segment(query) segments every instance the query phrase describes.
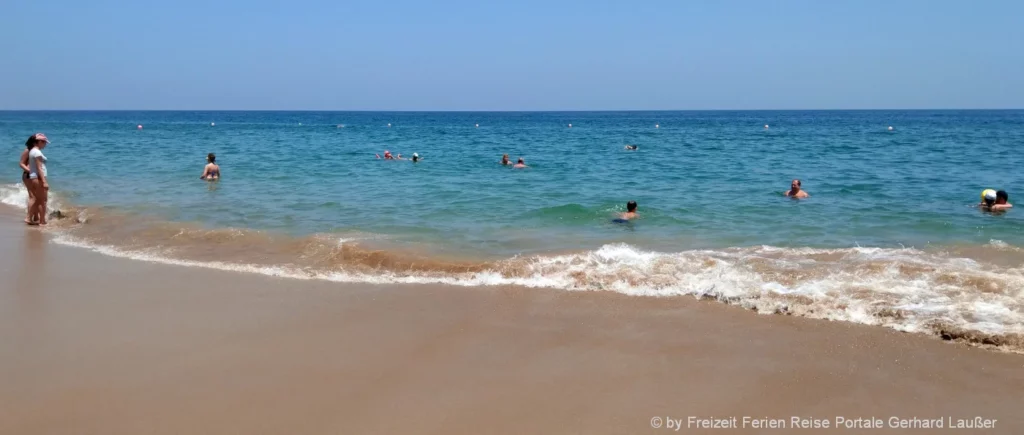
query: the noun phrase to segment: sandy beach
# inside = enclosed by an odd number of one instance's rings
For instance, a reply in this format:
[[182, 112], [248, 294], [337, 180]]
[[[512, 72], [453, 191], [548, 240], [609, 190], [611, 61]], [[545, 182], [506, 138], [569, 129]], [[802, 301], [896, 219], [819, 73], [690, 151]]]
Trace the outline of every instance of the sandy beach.
[[[1024, 431], [1021, 393], [1024, 389], [1024, 357], [874, 327], [783, 316], [768, 316], [690, 297], [642, 298], [599, 292], [575, 292], [507, 287], [376, 286], [287, 279], [119, 259], [50, 243], [46, 232], [19, 226], [17, 213], [5, 213], [0, 228], [3, 279], [0, 294], [0, 434], [268, 434], [387, 433], [606, 434], [674, 432], [677, 419], [685, 433], [722, 433], [688, 424], [690, 418], [782, 418], [789, 425], [793, 415], [836, 422], [836, 418], [921, 419], [995, 419], [994, 428], [960, 433], [1016, 434]], [[738, 429], [726, 433], [819, 433], [787, 427], [783, 429]], [[847, 433], [939, 433], [947, 430], [840, 430]]]

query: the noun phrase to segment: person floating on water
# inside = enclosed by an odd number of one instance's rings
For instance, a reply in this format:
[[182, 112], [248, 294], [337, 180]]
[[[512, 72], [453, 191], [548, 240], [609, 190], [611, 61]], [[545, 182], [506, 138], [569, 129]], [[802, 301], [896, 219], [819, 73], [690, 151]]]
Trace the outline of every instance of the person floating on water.
[[525, 163], [523, 158], [521, 156], [513, 167], [514, 168], [526, 168], [528, 167]]
[[219, 180], [220, 176], [220, 170], [219, 165], [215, 164], [216, 157], [214, 153], [209, 153], [207, 157], [208, 164], [204, 168], [203, 173], [200, 178], [209, 181]]
[[982, 208], [988, 211], [1004, 211], [1013, 207], [1012, 204], [1008, 203], [1008, 193], [1003, 190], [996, 191], [992, 189], [985, 189], [982, 193], [982, 202], [978, 205]]
[[626, 145], [625, 148], [627, 150], [637, 150], [638, 148], [638, 146], [636, 145]]
[[419, 154], [414, 152], [411, 160], [412, 160], [413, 163], [418, 163], [420, 159]]
[[501, 165], [506, 166], [512, 165], [512, 163], [509, 157], [509, 154], [503, 154], [501, 161]]
[[802, 190], [802, 184], [800, 179], [794, 179], [791, 184], [791, 187], [789, 191], [785, 192], [785, 196], [795, 199], [800, 199], [809, 197], [809, 195], [806, 191]]

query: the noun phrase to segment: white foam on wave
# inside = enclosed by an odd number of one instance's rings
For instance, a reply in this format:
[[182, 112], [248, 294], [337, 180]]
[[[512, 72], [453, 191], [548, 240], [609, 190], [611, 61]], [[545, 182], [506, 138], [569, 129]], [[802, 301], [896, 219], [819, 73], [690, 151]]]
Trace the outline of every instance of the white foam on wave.
[[1024, 269], [1009, 269], [980, 264], [969, 259], [933, 254], [913, 249], [858, 248], [832, 249], [760, 247], [663, 253], [644, 251], [625, 244], [605, 245], [599, 249], [577, 254], [512, 258], [496, 264], [493, 270], [462, 274], [423, 272], [410, 273], [380, 272], [328, 271], [174, 259], [158, 251], [134, 252], [86, 243], [62, 234], [55, 239], [56, 243], [81, 247], [112, 256], [191, 267], [202, 267], [298, 279], [317, 279], [350, 283], [444, 284], [462, 286], [511, 285], [581, 291], [612, 291], [630, 295], [654, 297], [683, 296], [714, 299], [768, 314], [779, 313], [889, 327], [900, 331], [936, 333], [937, 325], [996, 335], [1024, 335]]
[[1024, 249], [1009, 244], [1001, 240], [995, 239], [991, 239], [987, 245], [987, 246], [1003, 251], [1024, 252]]
[[[24, 184], [20, 183], [14, 184], [0, 185], [0, 202], [23, 210], [27, 210], [28, 192]], [[60, 204], [53, 194], [48, 197], [47, 206], [49, 210], [57, 210]]]
[[24, 185], [19, 183], [20, 184], [13, 184], [0, 186], [0, 202], [19, 208], [23, 210], [27, 208], [28, 192]]

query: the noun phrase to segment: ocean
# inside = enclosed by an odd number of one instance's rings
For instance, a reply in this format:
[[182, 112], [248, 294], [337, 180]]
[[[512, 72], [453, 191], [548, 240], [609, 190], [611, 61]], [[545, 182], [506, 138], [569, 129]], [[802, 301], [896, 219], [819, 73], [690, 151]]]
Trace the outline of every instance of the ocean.
[[[53, 142], [46, 150], [53, 205], [69, 216], [49, 227], [56, 241], [129, 258], [301, 278], [357, 282], [437, 282], [458, 285], [518, 285], [663, 297], [694, 296], [739, 305], [768, 314], [787, 314], [875, 325], [1019, 351], [1024, 345], [1024, 209], [995, 215], [978, 210], [979, 193], [987, 188], [1007, 190], [1012, 204], [1024, 186], [1024, 111], [842, 111], [463, 113], [343, 112], [0, 112], [0, 135], [13, 164], [0, 193], [3, 203], [23, 208], [26, 196], [14, 162], [30, 134], [43, 131]], [[214, 184], [199, 180], [208, 152], [216, 153], [224, 178]], [[625, 225], [611, 222], [628, 201], [637, 201], [641, 218]], [[796, 177], [811, 197], [797, 202], [782, 195]], [[498, 164], [504, 153], [526, 160], [529, 169], [513, 169]], [[421, 162], [379, 160], [385, 149], [407, 158], [418, 152]]]

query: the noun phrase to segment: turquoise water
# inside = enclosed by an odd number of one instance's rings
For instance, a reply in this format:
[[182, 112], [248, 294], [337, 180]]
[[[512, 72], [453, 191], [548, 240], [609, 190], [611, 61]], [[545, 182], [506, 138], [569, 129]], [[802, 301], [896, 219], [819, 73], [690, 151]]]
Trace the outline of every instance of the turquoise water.
[[[47, 151], [54, 191], [79, 205], [104, 206], [209, 226], [262, 229], [293, 234], [358, 232], [386, 236], [388, 240], [495, 257], [525, 253], [594, 248], [613, 242], [664, 250], [762, 245], [832, 247], [986, 243], [993, 239], [1024, 245], [1021, 214], [986, 215], [974, 208], [982, 188], [1006, 189], [1012, 202], [1023, 186], [1024, 111], [770, 111], [766, 112], [433, 113], [260, 112], [0, 112], [0, 134], [13, 161], [28, 134], [41, 130], [54, 141]], [[214, 186], [198, 180], [207, 152], [216, 152], [225, 178]], [[609, 223], [629, 199], [638, 201], [643, 219], [629, 226]], [[792, 178], [801, 178], [812, 198], [795, 202], [781, 196]], [[424, 160], [419, 164], [375, 160], [385, 149], [408, 156], [417, 151]], [[531, 168], [514, 170], [497, 165], [501, 154], [524, 158]], [[12, 164], [9, 181], [16, 184], [19, 173]], [[624, 144], [639, 144], [638, 151], [624, 151]]]
[[[47, 150], [51, 188], [71, 218], [59, 220], [49, 229], [55, 241], [128, 258], [299, 278], [350, 282], [429, 283], [476, 286], [503, 285], [617, 292], [645, 296], [695, 295], [757, 310], [877, 325], [1024, 352], [1024, 208], [997, 215], [976, 208], [982, 188], [1007, 189], [1012, 203], [1024, 185], [1024, 111], [846, 111], [840, 112], [376, 113], [226, 112], [0, 112], [0, 134], [12, 160], [8, 184], [0, 186], [2, 202], [22, 207], [26, 197], [14, 162], [29, 134], [43, 131], [54, 141]], [[216, 184], [198, 180], [209, 151], [217, 154], [224, 178]], [[641, 219], [627, 225], [610, 222], [629, 200], [638, 201]], [[797, 201], [782, 196], [793, 178], [802, 179], [811, 198]], [[376, 160], [385, 149], [408, 156], [419, 152], [422, 162]], [[501, 154], [524, 158], [530, 168], [517, 170], [498, 165]]]

